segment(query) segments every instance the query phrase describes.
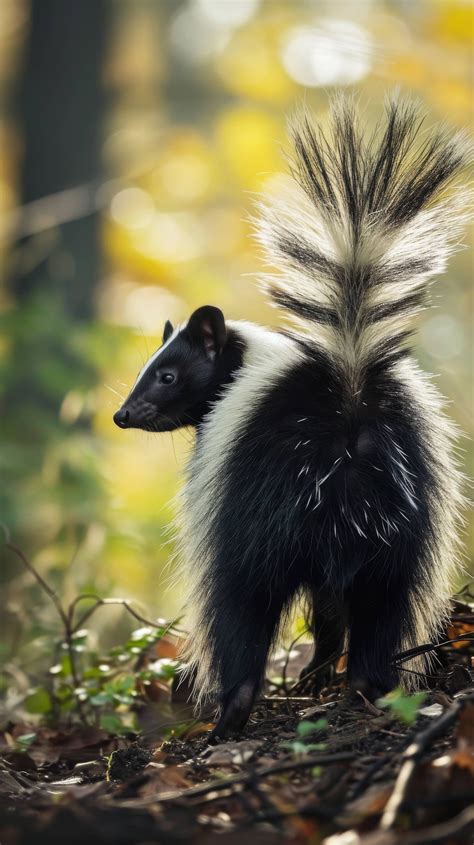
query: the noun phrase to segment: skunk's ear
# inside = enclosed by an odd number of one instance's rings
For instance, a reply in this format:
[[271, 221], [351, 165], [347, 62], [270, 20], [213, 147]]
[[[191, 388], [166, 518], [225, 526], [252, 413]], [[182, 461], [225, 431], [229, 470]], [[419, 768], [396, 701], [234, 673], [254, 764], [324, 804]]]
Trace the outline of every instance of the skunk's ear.
[[222, 312], [219, 308], [211, 306], [203, 306], [193, 312], [187, 324], [187, 328], [192, 340], [203, 345], [207, 355], [212, 359], [221, 352], [226, 340], [226, 329], [224, 316]]
[[170, 321], [168, 319], [165, 323], [163, 334], [162, 343], [164, 344], [169, 338], [173, 332], [174, 330], [172, 325]]

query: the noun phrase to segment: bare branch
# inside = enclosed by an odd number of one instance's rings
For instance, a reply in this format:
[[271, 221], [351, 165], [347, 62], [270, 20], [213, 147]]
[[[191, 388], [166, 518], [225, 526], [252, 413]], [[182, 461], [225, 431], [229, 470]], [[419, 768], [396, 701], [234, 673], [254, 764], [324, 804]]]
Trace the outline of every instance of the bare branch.
[[20, 548], [9, 541], [4, 545], [13, 552], [22, 561], [24, 565], [33, 576], [54, 604], [61, 619], [66, 629], [68, 626], [68, 620], [67, 615], [56, 592], [50, 586], [31, 563], [26, 557]]
[[179, 623], [179, 618], [165, 625], [148, 619], [137, 612], [130, 604], [128, 600], [119, 598], [103, 598], [93, 593], [82, 594], [75, 598], [69, 607], [69, 612], [72, 618], [75, 609], [78, 603], [84, 600], [92, 600], [96, 603], [84, 613], [74, 625], [72, 630], [74, 632], [81, 628], [99, 607], [117, 605], [124, 607], [128, 613], [144, 625], [157, 629], [163, 629], [165, 634]]

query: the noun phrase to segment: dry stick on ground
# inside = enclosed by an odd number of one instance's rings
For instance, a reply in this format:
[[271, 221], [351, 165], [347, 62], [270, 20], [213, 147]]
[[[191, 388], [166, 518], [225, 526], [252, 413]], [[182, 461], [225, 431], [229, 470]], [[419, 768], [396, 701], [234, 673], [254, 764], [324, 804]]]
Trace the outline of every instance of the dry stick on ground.
[[[470, 806], [450, 820], [424, 829], [413, 831], [402, 831], [398, 833], [394, 831], [379, 830], [365, 835], [356, 835], [349, 841], [354, 845], [445, 845], [450, 842], [468, 842], [467, 836], [474, 833], [474, 807]], [[345, 845], [348, 841], [346, 832], [325, 840], [328, 845]], [[462, 840], [454, 837], [463, 836]]]
[[474, 640], [474, 633], [467, 632], [454, 638], [442, 641], [438, 643], [427, 643], [402, 652], [395, 656], [394, 661], [396, 663], [404, 661], [430, 651], [435, 651], [444, 646], [458, 642]]
[[164, 802], [177, 801], [190, 798], [205, 796], [211, 793], [218, 793], [239, 786], [246, 787], [263, 778], [292, 771], [296, 769], [305, 769], [338, 763], [349, 762], [361, 756], [355, 752], [341, 752], [332, 754], [326, 754], [287, 761], [271, 766], [258, 769], [246, 774], [232, 776], [224, 779], [214, 780], [204, 784], [184, 789], [169, 792], [121, 803], [122, 807], [128, 806], [133, 807], [144, 806]]
[[[360, 834], [352, 830], [329, 836], [324, 842], [328, 845], [380, 845], [445, 845], [449, 842], [462, 842], [453, 837], [463, 836], [463, 842], [467, 842], [466, 836], [474, 832], [474, 807], [468, 807], [452, 819], [427, 828], [411, 831], [383, 831], [379, 829], [373, 832]], [[269, 815], [261, 815], [257, 821], [271, 821], [288, 819], [296, 816], [314, 818], [315, 813], [313, 809], [303, 809], [287, 811], [277, 811]]]
[[446, 711], [427, 728], [416, 735], [414, 740], [405, 751], [402, 756], [402, 764], [392, 793], [387, 803], [380, 822], [380, 829], [389, 831], [394, 825], [399, 811], [406, 797], [418, 761], [431, 742], [445, 733], [457, 719], [461, 711], [467, 703], [474, 701], [474, 691], [470, 691], [457, 699]]

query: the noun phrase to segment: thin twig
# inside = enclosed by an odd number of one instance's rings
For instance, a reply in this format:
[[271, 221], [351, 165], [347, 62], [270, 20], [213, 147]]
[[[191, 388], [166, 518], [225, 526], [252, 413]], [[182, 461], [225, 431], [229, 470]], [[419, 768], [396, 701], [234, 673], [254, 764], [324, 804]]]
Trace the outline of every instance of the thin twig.
[[453, 643], [470, 640], [474, 640], [474, 633], [466, 633], [454, 638], [437, 643], [426, 643], [403, 652], [396, 655], [393, 662], [398, 663], [431, 651], [434, 651], [440, 648]]
[[306, 757], [282, 762], [273, 766], [265, 767], [243, 775], [232, 776], [225, 779], [214, 780], [202, 785], [185, 789], [172, 791], [154, 796], [149, 796], [129, 802], [125, 802], [120, 806], [144, 806], [157, 803], [179, 800], [184, 798], [205, 796], [209, 793], [218, 793], [234, 787], [245, 787], [257, 780], [297, 769], [306, 769], [326, 765], [348, 762], [353, 760], [360, 756], [357, 752], [342, 752], [338, 753]]
[[[449, 842], [468, 842], [466, 836], [474, 832], [474, 807], [468, 807], [450, 820], [426, 828], [409, 831], [404, 830], [399, 832], [378, 830], [367, 833], [358, 833], [354, 830], [346, 831], [331, 836], [323, 842], [333, 845], [386, 845], [445, 845]], [[304, 818], [328, 820], [333, 820], [340, 808], [317, 805], [310, 808], [297, 808], [286, 811], [276, 811], [266, 814], [260, 813], [255, 821], [262, 822], [274, 822], [294, 818]], [[462, 840], [455, 838], [459, 835], [463, 836]]]
[[329, 665], [334, 664], [334, 665], [338, 662], [340, 658], [345, 656], [348, 652], [344, 652], [332, 656], [327, 660], [317, 666], [306, 674], [291, 686], [288, 692], [288, 696], [292, 696], [292, 693], [297, 690], [306, 686], [308, 679], [314, 676], [322, 669]]
[[87, 600], [94, 600], [95, 604], [84, 613], [75, 624], [73, 630], [76, 631], [81, 628], [86, 621], [92, 616], [99, 607], [104, 606], [118, 605], [123, 607], [136, 619], [147, 626], [157, 629], [163, 629], [165, 634], [179, 622], [179, 619], [165, 625], [150, 620], [144, 617], [135, 610], [134, 610], [126, 599], [116, 598], [104, 598], [92, 593], [80, 594], [70, 605], [70, 609], [74, 613], [75, 608], [80, 601]]
[[[467, 632], [454, 638], [437, 643], [426, 643], [421, 645], [399, 653], [393, 659], [393, 663], [398, 664], [414, 657], [436, 650], [440, 648], [457, 642], [470, 641], [474, 641], [474, 633]], [[344, 652], [337, 657], [333, 657], [318, 666], [292, 685], [288, 691], [289, 696], [306, 684], [307, 680], [313, 676], [323, 668], [336, 661], [348, 652]], [[424, 677], [433, 677], [424, 673], [418, 673]], [[405, 671], [414, 671], [412, 670], [402, 670]]]
[[56, 592], [50, 586], [25, 556], [21, 549], [13, 543], [9, 541], [5, 543], [5, 547], [11, 550], [22, 561], [24, 565], [33, 576], [54, 604], [61, 619], [66, 629], [67, 628], [68, 622], [67, 615]]
[[287, 674], [290, 657], [291, 652], [296, 645], [303, 636], [309, 632], [305, 629], [293, 639], [289, 646], [287, 650], [286, 657], [283, 668], [282, 673], [282, 681], [281, 685], [274, 685], [278, 688], [279, 687], [282, 689], [286, 696], [288, 696], [287, 681]]
[[[467, 836], [474, 833], [474, 806], [469, 806], [451, 820], [422, 829], [401, 832], [379, 830], [366, 834], [358, 834], [354, 832], [354, 836], [350, 840], [353, 845], [445, 845], [449, 842], [468, 842]], [[345, 845], [348, 841], [347, 831], [339, 836], [335, 835], [330, 838], [331, 845]], [[463, 836], [461, 841], [457, 836]]]

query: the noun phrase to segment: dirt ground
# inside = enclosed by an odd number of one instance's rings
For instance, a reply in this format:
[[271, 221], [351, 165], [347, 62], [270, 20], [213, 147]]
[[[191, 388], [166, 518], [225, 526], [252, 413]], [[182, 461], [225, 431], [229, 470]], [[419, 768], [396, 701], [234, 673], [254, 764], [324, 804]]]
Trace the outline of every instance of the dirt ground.
[[[131, 845], [161, 842], [220, 843], [224, 845], [259, 843], [303, 843], [331, 845], [471, 845], [474, 841], [474, 689], [472, 669], [474, 634], [466, 633], [467, 640], [459, 641], [459, 630], [452, 631], [455, 641], [439, 649], [439, 665], [414, 713], [401, 715], [392, 708], [380, 708], [344, 688], [344, 672], [317, 698], [295, 685], [285, 690], [268, 685], [265, 696], [258, 701], [245, 731], [230, 741], [208, 746], [209, 723], [192, 721], [178, 694], [173, 702], [176, 724], [187, 719], [186, 729], [163, 740], [163, 725], [157, 717], [159, 706], [145, 705], [140, 717], [144, 728], [140, 736], [114, 737], [96, 727], [36, 728], [36, 740], [24, 751], [18, 750], [14, 739], [29, 730], [26, 724], [8, 724], [0, 734], [0, 845], [91, 845], [95, 843]], [[297, 646], [269, 670], [295, 678], [310, 646]], [[463, 627], [471, 609], [466, 604], [456, 611]]]

